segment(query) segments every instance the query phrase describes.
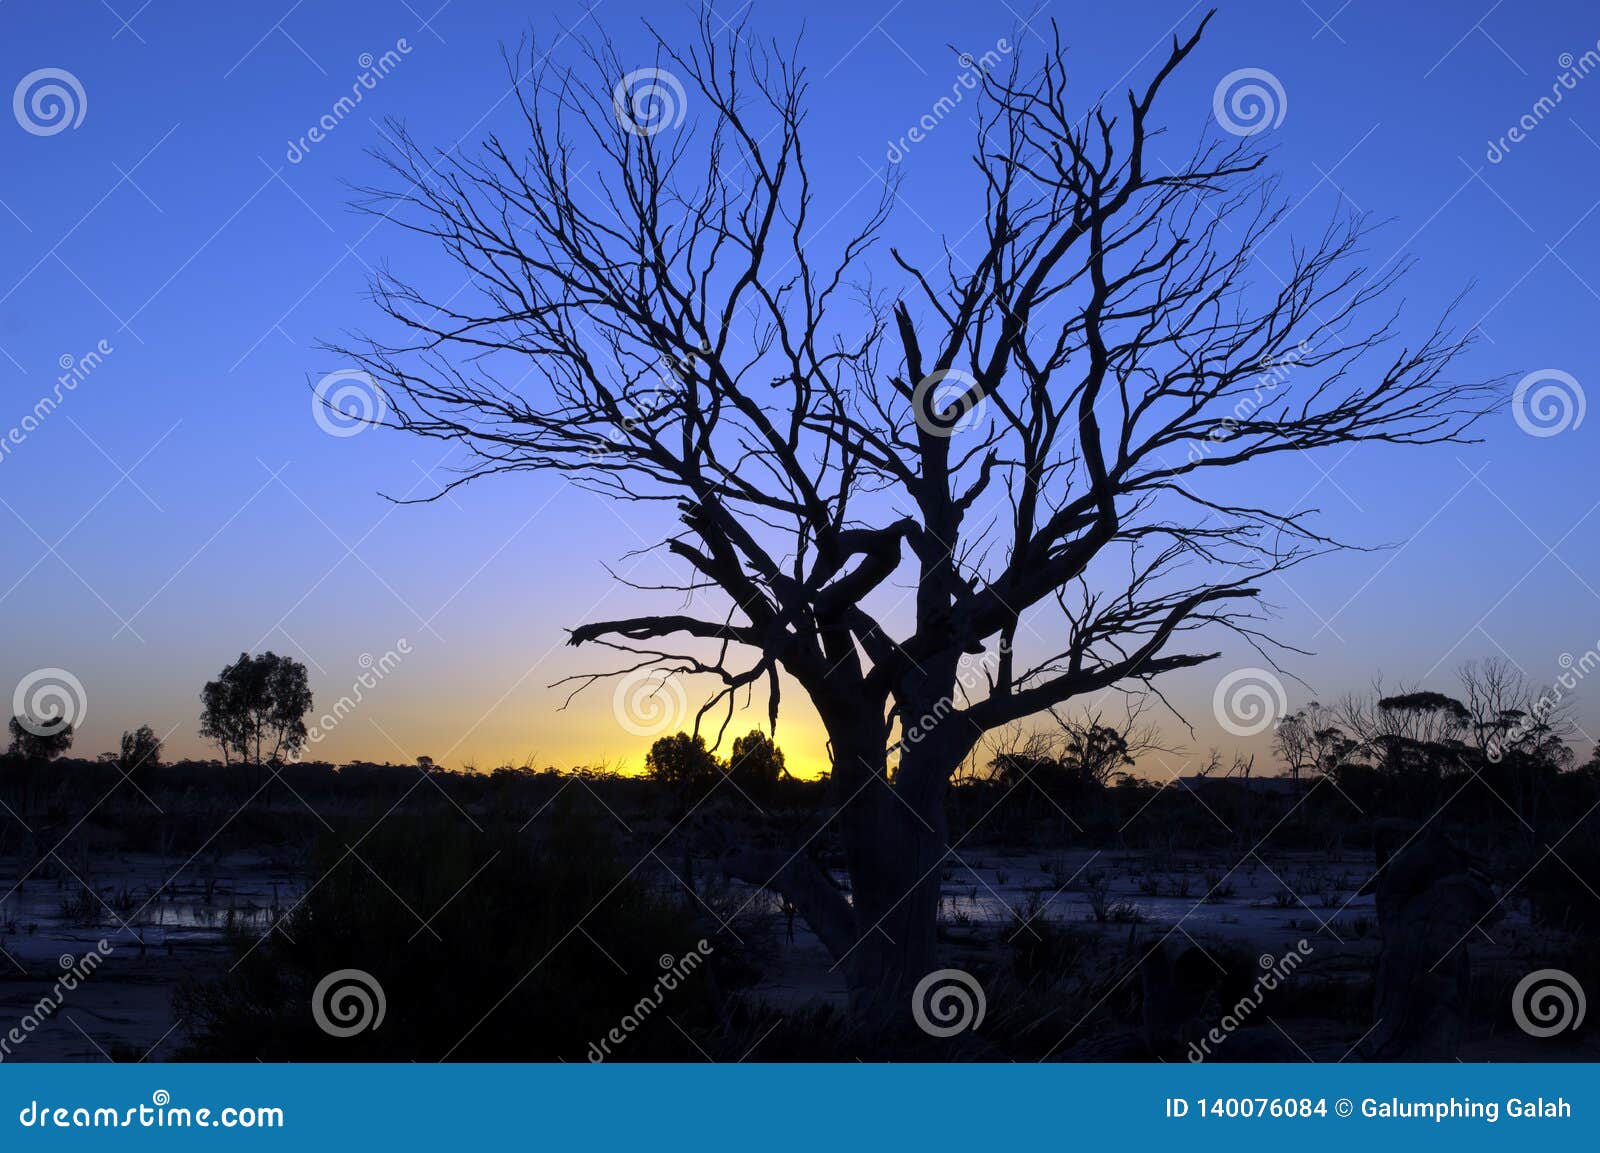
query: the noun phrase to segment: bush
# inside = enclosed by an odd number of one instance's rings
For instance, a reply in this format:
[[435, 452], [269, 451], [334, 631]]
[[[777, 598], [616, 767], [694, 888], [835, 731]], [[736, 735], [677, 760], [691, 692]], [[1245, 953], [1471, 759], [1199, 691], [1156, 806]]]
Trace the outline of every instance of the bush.
[[[353, 828], [328, 836], [316, 855], [305, 896], [275, 931], [260, 940], [239, 940], [234, 969], [216, 982], [189, 985], [179, 994], [178, 1012], [192, 1030], [185, 1057], [206, 1060], [585, 1060], [611, 1030], [638, 1021], [607, 1054], [620, 1060], [685, 1059], [699, 1056], [683, 1033], [704, 1030], [714, 1019], [709, 963], [702, 961], [655, 1004], [666, 956], [681, 960], [695, 951], [699, 935], [682, 914], [620, 866], [594, 818], [558, 804], [542, 843], [508, 825], [478, 831], [460, 816], [391, 816], [366, 837]], [[380, 1027], [345, 1038], [329, 1036], [312, 1017], [312, 991], [326, 974], [351, 967], [369, 973], [382, 987], [387, 1008]]]

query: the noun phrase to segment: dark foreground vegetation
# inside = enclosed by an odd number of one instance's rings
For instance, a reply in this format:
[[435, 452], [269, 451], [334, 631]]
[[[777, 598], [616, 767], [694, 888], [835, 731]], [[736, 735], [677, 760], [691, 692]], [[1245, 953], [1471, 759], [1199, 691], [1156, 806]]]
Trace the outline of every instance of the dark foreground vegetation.
[[[1528, 970], [1555, 966], [1600, 989], [1600, 809], [1600, 761], [1577, 766], [1545, 749], [1474, 750], [1468, 741], [1394, 738], [1309, 769], [1301, 780], [1217, 771], [1162, 784], [1130, 775], [1109, 729], [1092, 740], [1033, 741], [964, 774], [947, 799], [952, 850], [942, 866], [941, 961], [971, 973], [987, 995], [982, 1027], [947, 1038], [856, 1021], [828, 958], [784, 899], [762, 889], [748, 862], [798, 850], [844, 887], [835, 783], [788, 777], [779, 750], [754, 733], [731, 766], [690, 736], [659, 741], [642, 776], [523, 767], [468, 774], [421, 764], [159, 762], [159, 750], [127, 746], [142, 762], [49, 757], [20, 746], [0, 759], [0, 865], [11, 900], [0, 906], [0, 944], [19, 957], [56, 922], [115, 947], [101, 981], [157, 982], [176, 1027], [163, 1056], [208, 1060], [963, 1059], [1183, 1059], [1214, 1023], [1252, 996], [1263, 956], [1304, 938], [1311, 956], [1209, 1059], [1417, 1055], [1412, 1048], [1371, 1052], [1387, 940], [1370, 900], [1396, 848], [1427, 844], [1466, 863], [1436, 879], [1448, 889], [1470, 874], [1484, 885], [1480, 922], [1457, 952], [1474, 960], [1450, 995], [1466, 1055], [1555, 1058], [1586, 1053], [1583, 1029], [1531, 1049], [1510, 1018], [1511, 987]], [[341, 1037], [322, 1029], [309, 1009], [319, 981], [346, 968], [372, 974], [385, 994], [382, 1026]], [[214, 941], [176, 939], [158, 914], [183, 890], [220, 909]], [[256, 909], [224, 894], [254, 869], [292, 878]], [[27, 961], [0, 981], [26, 1001], [39, 974]], [[698, 960], [663, 992], [657, 980], [691, 955]]]

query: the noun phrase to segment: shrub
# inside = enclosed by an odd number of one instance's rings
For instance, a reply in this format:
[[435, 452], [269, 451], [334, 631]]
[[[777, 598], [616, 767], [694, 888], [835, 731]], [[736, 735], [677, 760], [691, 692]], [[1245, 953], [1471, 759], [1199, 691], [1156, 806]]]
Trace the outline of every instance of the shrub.
[[[318, 849], [306, 895], [280, 925], [261, 940], [239, 939], [235, 967], [216, 982], [188, 985], [179, 995], [178, 1011], [191, 1029], [185, 1056], [205, 1060], [586, 1060], [591, 1047], [631, 1015], [640, 1023], [609, 1051], [617, 1060], [682, 1059], [698, 1056], [684, 1033], [704, 1029], [714, 1016], [708, 964], [701, 964], [657, 1005], [645, 1007], [664, 971], [660, 958], [682, 959], [695, 950], [699, 935], [682, 914], [619, 864], [594, 820], [580, 811], [558, 808], [542, 843], [508, 825], [479, 832], [459, 816], [391, 817], [365, 836], [342, 828]], [[326, 974], [349, 967], [369, 972], [384, 989], [386, 1012], [380, 1027], [344, 1039], [325, 1034], [312, 1016], [311, 992]]]

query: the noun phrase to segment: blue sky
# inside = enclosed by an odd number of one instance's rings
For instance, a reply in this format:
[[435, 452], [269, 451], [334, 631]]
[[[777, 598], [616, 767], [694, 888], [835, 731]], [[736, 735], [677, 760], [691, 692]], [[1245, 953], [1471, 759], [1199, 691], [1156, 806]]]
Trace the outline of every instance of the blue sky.
[[[499, 46], [531, 31], [553, 62], [574, 58], [576, 38], [603, 29], [646, 64], [641, 18], [688, 33], [688, 6], [418, 2], [189, 4], [10, 1], [0, 7], [0, 75], [8, 92], [42, 68], [69, 72], [81, 89], [82, 121], [54, 132], [26, 131], [27, 112], [0, 118], [0, 427], [16, 430], [64, 370], [103, 346], [97, 365], [0, 457], [0, 689], [43, 669], [67, 669], [85, 689], [79, 752], [109, 749], [122, 729], [150, 722], [178, 754], [204, 750], [195, 732], [200, 684], [243, 649], [275, 648], [306, 660], [321, 703], [351, 692], [367, 663], [409, 649], [316, 755], [473, 763], [639, 761], [648, 740], [618, 729], [604, 688], [564, 711], [550, 683], [578, 668], [560, 630], [597, 614], [641, 607], [602, 568], [660, 526], [548, 476], [486, 481], [433, 504], [393, 507], [382, 496], [431, 493], [450, 465], [440, 446], [384, 431], [330, 437], [313, 418], [309, 385], [343, 366], [317, 345], [375, 322], [365, 279], [404, 251], [410, 272], [448, 277], [388, 227], [349, 210], [350, 185], [374, 181], [387, 116], [440, 147], [518, 131]], [[1418, 325], [1472, 284], [1460, 316], [1482, 334], [1467, 367], [1481, 377], [1558, 370], [1583, 390], [1600, 378], [1594, 350], [1600, 291], [1600, 74], [1576, 80], [1552, 110], [1535, 107], [1600, 41], [1600, 15], [1576, 0], [1518, 5], [1224, 2], [1207, 40], [1166, 91], [1163, 118], [1178, 143], [1215, 128], [1212, 97], [1221, 78], [1243, 67], [1269, 71], [1283, 87], [1282, 121], [1260, 136], [1295, 208], [1285, 233], [1312, 235], [1341, 203], [1386, 222], [1370, 244], [1372, 262], [1414, 256], [1404, 295]], [[1315, 653], [1285, 664], [1325, 699], [1383, 678], [1448, 687], [1459, 662], [1500, 653], [1543, 682], [1600, 641], [1600, 571], [1593, 466], [1597, 415], [1549, 437], [1524, 432], [1508, 408], [1484, 421], [1480, 446], [1360, 451], [1277, 465], [1249, 482], [1324, 511], [1324, 526], [1347, 540], [1394, 548], [1329, 557], [1268, 586], [1279, 637]], [[1204, 9], [1180, 3], [997, 5], [824, 1], [807, 5], [801, 55], [810, 69], [810, 153], [822, 203], [836, 205], [842, 229], [871, 196], [890, 145], [923, 117], [961, 72], [952, 48], [980, 54], [1004, 40], [1027, 57], [1059, 20], [1082, 97], [1145, 78], [1173, 30], [1190, 29]], [[905, 183], [886, 238], [920, 253], [972, 227], [969, 114], [958, 109], [901, 159]], [[1168, 691], [1196, 725], [1190, 748], [1235, 744], [1210, 715], [1217, 677], [1256, 658], [1227, 641], [1223, 663], [1175, 676]], [[385, 51], [397, 61], [322, 141], [293, 148]], [[794, 6], [756, 2], [750, 27], [785, 40], [800, 30]], [[820, 737], [801, 708], [783, 722], [801, 763], [820, 764]], [[1582, 727], [1600, 734], [1600, 710], [1580, 688]], [[1528, 116], [1522, 139], [1492, 148]]]

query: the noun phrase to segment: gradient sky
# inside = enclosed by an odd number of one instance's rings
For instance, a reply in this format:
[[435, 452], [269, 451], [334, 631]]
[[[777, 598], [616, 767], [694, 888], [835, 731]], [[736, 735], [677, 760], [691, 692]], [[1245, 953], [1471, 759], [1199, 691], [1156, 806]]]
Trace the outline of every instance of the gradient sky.
[[[104, 343], [112, 350], [38, 427], [0, 454], [0, 690], [45, 667], [71, 670], [89, 702], [76, 751], [91, 756], [143, 721], [168, 734], [172, 755], [204, 754], [196, 729], [200, 685], [242, 650], [271, 648], [306, 660], [320, 709], [350, 690], [367, 662], [403, 645], [411, 650], [313, 754], [326, 759], [433, 757], [447, 764], [640, 762], [649, 741], [616, 725], [609, 687], [594, 688], [563, 712], [552, 681], [597, 662], [562, 647], [564, 625], [650, 607], [603, 568], [661, 528], [642, 509], [614, 507], [551, 476], [483, 481], [434, 504], [394, 507], [381, 494], [424, 496], [449, 472], [442, 446], [381, 430], [329, 437], [313, 418], [309, 384], [343, 366], [315, 346], [376, 321], [365, 279], [400, 247], [395, 231], [349, 210], [350, 184], [375, 181], [386, 116], [440, 147], [518, 131], [498, 48], [530, 30], [561, 60], [598, 27], [643, 54], [642, 17], [687, 34], [691, 9], [616, 0], [539, 6], [459, 0], [204, 4], [159, 0], [11, 0], [0, 7], [0, 73], [5, 92], [42, 67], [70, 71], [87, 97], [81, 124], [47, 136], [0, 116], [0, 439], [54, 389], [61, 367]], [[1585, 77], [1495, 164], [1485, 155], [1600, 37], [1600, 12], [1580, 0], [1523, 4], [1234, 1], [1164, 94], [1165, 123], [1185, 143], [1209, 125], [1217, 81], [1241, 67], [1269, 70], [1287, 95], [1282, 122], [1261, 137], [1297, 211], [1286, 231], [1313, 234], [1341, 198], [1387, 223], [1371, 247], [1375, 264], [1407, 251], [1419, 262], [1405, 289], [1417, 325], [1472, 283], [1462, 316], [1483, 334], [1467, 368], [1483, 377], [1556, 368], [1586, 387], [1600, 379], [1600, 74]], [[1524, 433], [1508, 408], [1483, 424], [1483, 445], [1298, 458], [1253, 477], [1280, 503], [1321, 507], [1324, 527], [1348, 540], [1396, 548], [1324, 559], [1268, 586], [1278, 637], [1315, 653], [1285, 665], [1325, 699], [1383, 678], [1449, 689], [1460, 661], [1501, 653], [1541, 682], [1600, 641], [1596, 444], [1600, 414], [1547, 438]], [[802, 56], [811, 69], [810, 161], [825, 204], [865, 207], [894, 141], [946, 94], [960, 71], [949, 46], [980, 55], [1005, 37], [1027, 55], [1054, 17], [1072, 46], [1080, 95], [1145, 79], [1173, 29], [1190, 29], [1205, 9], [1182, 3], [996, 5], [822, 0], [806, 5]], [[970, 229], [974, 208], [963, 179], [973, 133], [963, 110], [911, 150], [888, 239], [917, 252]], [[1166, 682], [1196, 731], [1170, 734], [1193, 751], [1243, 744], [1217, 728], [1210, 701], [1220, 675], [1259, 659], [1222, 637], [1224, 660]], [[381, 54], [404, 39], [409, 50], [352, 115], [294, 164], [285, 154]], [[819, 729], [797, 694], [789, 694], [778, 738], [802, 770], [824, 764]], [[752, 29], [787, 39], [799, 30], [794, 6], [756, 2]], [[1580, 690], [1582, 728], [1600, 733], [1599, 694]], [[882, 250], [868, 260], [886, 282], [894, 274]], [[1158, 774], [1182, 769], [1178, 755], [1150, 766]], [[1290, 681], [1294, 705], [1312, 692]]]

